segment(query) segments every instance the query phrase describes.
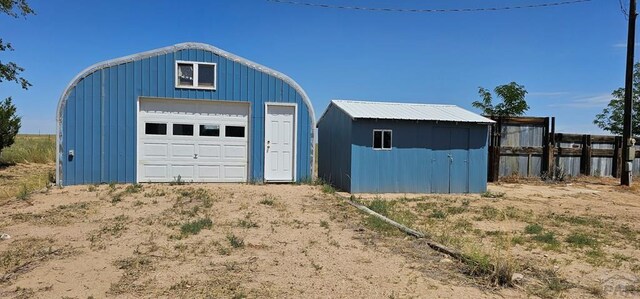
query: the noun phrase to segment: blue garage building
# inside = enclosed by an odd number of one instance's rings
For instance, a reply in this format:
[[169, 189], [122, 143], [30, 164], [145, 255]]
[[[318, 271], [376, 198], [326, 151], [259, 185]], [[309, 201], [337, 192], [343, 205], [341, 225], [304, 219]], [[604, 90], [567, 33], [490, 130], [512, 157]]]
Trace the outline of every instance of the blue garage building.
[[318, 121], [318, 176], [342, 190], [355, 193], [478, 193], [486, 191], [488, 144], [488, 127], [493, 121], [453, 105], [441, 105], [333, 100]]
[[283, 74], [209, 45], [198, 43], [184, 43], [95, 64], [78, 74], [65, 89], [59, 101], [57, 113], [57, 184], [66, 185], [111, 182], [167, 182], [178, 180], [201, 182], [246, 182], [250, 181], [285, 182], [309, 180], [313, 173], [313, 150], [315, 115], [309, 99], [302, 88], [290, 78]]

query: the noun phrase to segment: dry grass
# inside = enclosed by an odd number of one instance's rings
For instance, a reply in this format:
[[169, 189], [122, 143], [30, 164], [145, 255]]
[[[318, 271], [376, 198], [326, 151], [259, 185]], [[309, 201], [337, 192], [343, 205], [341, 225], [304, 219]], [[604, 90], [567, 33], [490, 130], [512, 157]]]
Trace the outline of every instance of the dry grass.
[[29, 163], [46, 164], [55, 162], [55, 144], [56, 142], [55, 135], [17, 135], [14, 144], [8, 148], [2, 150], [0, 157], [0, 164], [8, 164]]
[[22, 200], [28, 200], [30, 193], [48, 187], [55, 179], [55, 169], [53, 164], [55, 161], [55, 135], [17, 135], [15, 141], [11, 147], [4, 149], [0, 155], [0, 205], [8, 199], [15, 197]]

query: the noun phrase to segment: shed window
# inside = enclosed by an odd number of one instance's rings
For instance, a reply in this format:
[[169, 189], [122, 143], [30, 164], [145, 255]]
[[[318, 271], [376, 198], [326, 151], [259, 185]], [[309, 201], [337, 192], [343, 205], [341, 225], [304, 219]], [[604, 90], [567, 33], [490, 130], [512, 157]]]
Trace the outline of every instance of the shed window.
[[176, 61], [176, 88], [206, 89], [215, 90], [216, 86], [216, 64], [214, 63], [193, 62], [183, 61]]
[[243, 126], [225, 126], [225, 136], [228, 137], [245, 137], [245, 127]]
[[173, 135], [186, 136], [193, 136], [193, 125], [191, 124], [173, 124]]
[[390, 150], [392, 147], [392, 130], [373, 130], [373, 148], [377, 150]]
[[200, 125], [199, 128], [200, 129], [199, 134], [201, 136], [211, 136], [216, 137], [220, 135], [220, 129], [219, 125]]
[[166, 135], [167, 127], [168, 126], [164, 123], [145, 123], [145, 134], [150, 135]]

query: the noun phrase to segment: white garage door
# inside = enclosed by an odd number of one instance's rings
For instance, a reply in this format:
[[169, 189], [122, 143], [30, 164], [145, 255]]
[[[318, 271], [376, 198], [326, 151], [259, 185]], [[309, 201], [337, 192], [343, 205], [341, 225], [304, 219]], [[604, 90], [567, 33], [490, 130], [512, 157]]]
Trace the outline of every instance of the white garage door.
[[216, 102], [202, 100], [198, 101], [157, 99], [141, 99], [139, 104], [137, 153], [138, 157], [137, 173], [139, 182], [170, 182], [179, 179], [189, 182], [247, 182], [248, 115], [249, 105], [242, 103]]

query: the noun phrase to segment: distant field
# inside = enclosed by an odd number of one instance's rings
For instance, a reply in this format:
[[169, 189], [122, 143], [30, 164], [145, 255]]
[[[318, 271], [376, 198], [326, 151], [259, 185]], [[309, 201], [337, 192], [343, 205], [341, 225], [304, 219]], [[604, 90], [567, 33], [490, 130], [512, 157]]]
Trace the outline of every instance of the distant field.
[[25, 195], [35, 190], [46, 188], [49, 183], [54, 180], [55, 146], [55, 135], [29, 135], [25, 134], [16, 136], [15, 142], [11, 147], [4, 149], [0, 155], [0, 203], [9, 198], [23, 194]]
[[55, 135], [29, 135], [25, 134], [16, 136], [15, 142], [11, 147], [4, 149], [0, 155], [0, 164], [34, 163], [46, 164], [47, 163], [55, 163], [55, 146], [56, 142]]

